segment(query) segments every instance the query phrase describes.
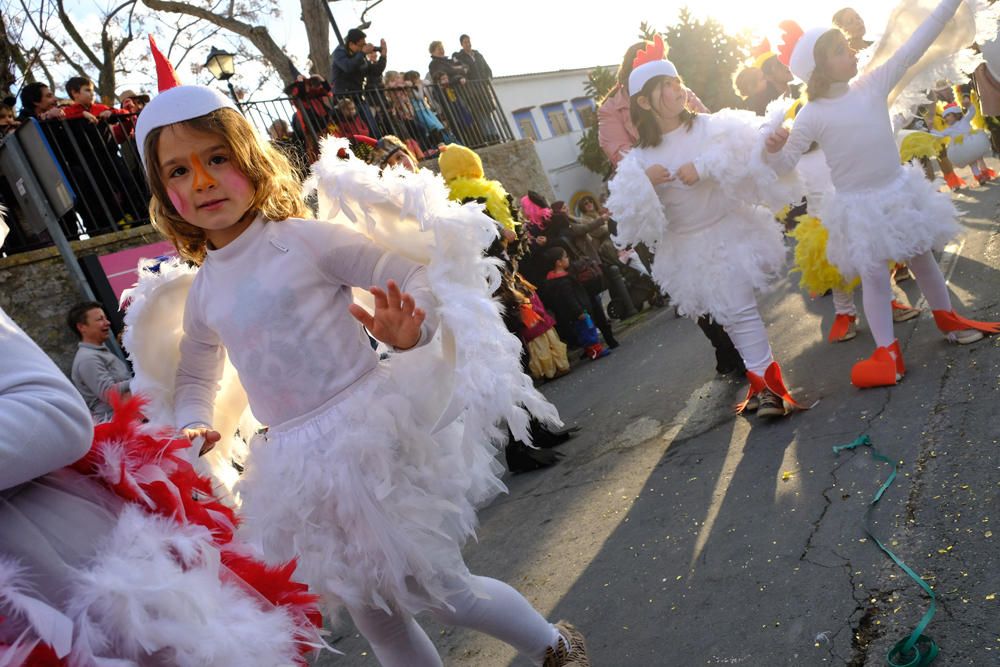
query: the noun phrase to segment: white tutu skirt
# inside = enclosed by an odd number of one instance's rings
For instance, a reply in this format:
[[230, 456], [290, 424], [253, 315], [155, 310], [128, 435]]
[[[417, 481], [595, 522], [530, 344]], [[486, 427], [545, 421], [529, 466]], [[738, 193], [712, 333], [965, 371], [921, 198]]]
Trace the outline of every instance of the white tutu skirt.
[[758, 291], [764, 291], [782, 271], [786, 255], [781, 226], [766, 208], [744, 207], [728, 214], [717, 223], [691, 232], [679, 232], [669, 225], [663, 238], [657, 245], [653, 269], [654, 278], [668, 293], [681, 315], [696, 318], [707, 314], [724, 326], [731, 322], [737, 311], [746, 306], [734, 286], [749, 285]]
[[241, 498], [241, 538], [258, 548], [268, 562], [297, 559], [296, 577], [322, 598], [329, 614], [339, 607], [419, 610], [446, 607], [449, 595], [469, 585], [469, 575], [460, 548], [476, 529], [476, 507], [506, 490], [498, 475], [504, 470], [496, 460], [497, 449], [487, 442], [477, 448], [461, 447], [461, 423], [453, 424], [431, 435], [432, 415], [421, 415], [393, 377], [388, 364], [382, 364], [346, 391], [346, 396], [304, 417], [274, 428], [252, 439], [246, 472], [235, 488]]
[[935, 184], [927, 180], [921, 168], [910, 164], [902, 166], [899, 175], [886, 186], [855, 192], [836, 192], [824, 200], [819, 216], [829, 231], [827, 258], [847, 278], [858, 276], [868, 270], [885, 269], [890, 261], [902, 262], [933, 249], [940, 249], [958, 233], [957, 213], [948, 194], [937, 191]]

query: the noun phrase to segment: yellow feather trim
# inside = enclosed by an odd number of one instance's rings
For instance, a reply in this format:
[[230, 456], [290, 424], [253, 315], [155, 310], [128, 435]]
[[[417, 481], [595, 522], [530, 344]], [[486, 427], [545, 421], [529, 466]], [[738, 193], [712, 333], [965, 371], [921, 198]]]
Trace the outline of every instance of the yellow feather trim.
[[946, 137], [937, 137], [925, 132], [912, 132], [901, 141], [900, 152], [901, 162], [906, 163], [915, 158], [927, 158], [936, 157], [941, 151], [943, 147], [947, 145], [948, 141]]
[[799, 285], [813, 296], [821, 295], [833, 288], [850, 291], [860, 284], [860, 279], [856, 278], [848, 283], [836, 267], [829, 263], [826, 252], [828, 232], [819, 219], [808, 215], [798, 217], [798, 225], [789, 234], [798, 241], [794, 253], [795, 265], [791, 272], [801, 272]]
[[500, 182], [494, 180], [462, 178], [455, 178], [447, 183], [450, 193], [449, 199], [460, 202], [471, 199], [484, 199], [487, 213], [502, 226], [512, 231], [516, 230], [516, 223], [511, 213], [508, 198], [508, 194]]

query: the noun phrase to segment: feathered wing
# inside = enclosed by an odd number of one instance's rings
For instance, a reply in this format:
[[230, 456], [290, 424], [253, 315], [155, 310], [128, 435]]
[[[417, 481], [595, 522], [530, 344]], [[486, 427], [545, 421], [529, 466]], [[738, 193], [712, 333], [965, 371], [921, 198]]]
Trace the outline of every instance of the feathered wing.
[[414, 388], [413, 399], [423, 406], [422, 414], [431, 415], [433, 429], [441, 429], [461, 416], [465, 443], [500, 442], [505, 436], [499, 425], [505, 421], [519, 440], [529, 441], [528, 426], [529, 413], [550, 424], [560, 424], [556, 410], [535, 388], [520, 366], [521, 342], [505, 328], [498, 303], [491, 296], [499, 286], [500, 274], [496, 261], [482, 255], [497, 236], [496, 226], [477, 203], [461, 205], [449, 200], [449, 191], [440, 177], [425, 169], [415, 173], [389, 168], [381, 177], [377, 169], [350, 155], [346, 161], [336, 155], [348, 143], [333, 137], [324, 140], [321, 159], [315, 164], [306, 189], [318, 192], [319, 217], [335, 224], [349, 224], [382, 247], [426, 265], [430, 286], [440, 305], [441, 333], [431, 345], [393, 356], [391, 371]]
[[[144, 412], [151, 428], [158, 429], [174, 426], [174, 391], [177, 368], [180, 360], [179, 346], [183, 331], [183, 317], [186, 299], [197, 270], [176, 257], [162, 262], [145, 260], [140, 264], [139, 279], [136, 285], [122, 294], [122, 303], [127, 305], [123, 338], [135, 375], [131, 385], [133, 393], [144, 397], [147, 402]], [[212, 426], [222, 434], [222, 439], [212, 451], [200, 458], [191, 450], [192, 462], [201, 474], [209, 474], [217, 484], [219, 493], [230, 490], [239, 476], [232, 462], [243, 462], [247, 452], [246, 440], [257, 424], [248, 408], [248, 400], [235, 369], [227, 358], [215, 405], [215, 412]], [[238, 428], [242, 437], [237, 437]]]
[[[915, 107], [926, 102], [926, 91], [934, 88], [936, 81], [943, 80], [955, 82], [966, 79], [983, 60], [981, 55], [968, 48], [974, 43], [982, 43], [996, 37], [1000, 15], [1000, 4], [988, 5], [978, 0], [965, 0], [941, 34], [915, 65], [909, 69], [889, 95], [888, 102], [893, 115], [899, 114], [907, 119], [911, 118]], [[878, 42], [859, 54], [859, 63], [863, 63], [862, 72], [868, 73], [886, 62], [907, 40], [938, 4], [938, 0], [903, 0], [892, 12], [883, 35]]]
[[668, 223], [661, 201], [646, 174], [637, 152], [633, 150], [625, 154], [618, 166], [615, 175], [608, 184], [609, 194], [606, 204], [617, 225], [616, 244], [622, 247], [644, 243], [653, 251], [665, 233]]
[[[763, 205], [775, 212], [790, 204], [800, 202], [806, 190], [795, 171], [779, 177], [764, 160], [768, 123], [749, 111], [724, 109], [701, 119], [708, 123], [707, 140], [701, 154], [695, 163], [702, 177], [710, 177], [719, 182], [728, 197], [749, 205]], [[777, 112], [771, 109], [768, 117], [773, 124]], [[785, 100], [784, 105], [786, 109], [792, 102]]]

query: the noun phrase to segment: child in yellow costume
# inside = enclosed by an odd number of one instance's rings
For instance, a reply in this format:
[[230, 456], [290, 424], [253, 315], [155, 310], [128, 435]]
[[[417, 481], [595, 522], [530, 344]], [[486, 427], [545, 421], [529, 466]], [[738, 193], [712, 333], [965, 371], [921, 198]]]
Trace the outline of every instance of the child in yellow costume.
[[520, 245], [518, 233], [520, 227], [511, 197], [500, 182], [486, 179], [480, 157], [473, 151], [463, 146], [452, 144], [442, 149], [438, 159], [440, 172], [449, 189], [451, 200], [462, 202], [478, 202], [484, 204], [486, 213], [495, 220], [500, 228], [500, 237], [486, 253], [503, 261], [503, 283], [498, 293], [508, 312], [507, 316], [508, 328], [521, 337], [528, 354], [530, 373], [537, 379], [552, 379], [570, 372], [565, 343], [560, 340], [553, 326], [554, 322], [545, 309], [533, 286], [516, 271]]

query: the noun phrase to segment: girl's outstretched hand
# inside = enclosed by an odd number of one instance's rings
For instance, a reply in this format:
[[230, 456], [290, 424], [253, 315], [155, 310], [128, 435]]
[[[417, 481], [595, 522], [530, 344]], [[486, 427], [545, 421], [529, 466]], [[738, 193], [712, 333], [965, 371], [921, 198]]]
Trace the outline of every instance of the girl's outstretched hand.
[[416, 307], [412, 296], [402, 292], [394, 281], [390, 280], [387, 284], [386, 291], [374, 286], [369, 289], [375, 300], [375, 311], [373, 315], [368, 314], [365, 310], [356, 304], [350, 304], [349, 311], [370, 333], [376, 339], [399, 350], [406, 350], [416, 345], [420, 337], [422, 325], [426, 316], [424, 311]]
[[789, 132], [785, 127], [780, 127], [767, 138], [765, 142], [766, 150], [771, 153], [779, 153], [786, 143], [789, 137]]

